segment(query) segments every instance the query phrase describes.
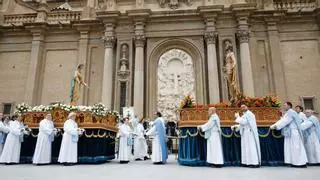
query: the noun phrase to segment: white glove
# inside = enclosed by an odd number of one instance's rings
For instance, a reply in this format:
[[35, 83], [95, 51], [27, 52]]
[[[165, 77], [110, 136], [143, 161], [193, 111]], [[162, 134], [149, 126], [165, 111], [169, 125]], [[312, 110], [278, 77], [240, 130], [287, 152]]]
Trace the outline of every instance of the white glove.
[[270, 129], [276, 129], [276, 125], [274, 125], [276, 124], [272, 125], [271, 124]]
[[239, 113], [235, 113], [235, 118], [239, 118], [240, 117]]

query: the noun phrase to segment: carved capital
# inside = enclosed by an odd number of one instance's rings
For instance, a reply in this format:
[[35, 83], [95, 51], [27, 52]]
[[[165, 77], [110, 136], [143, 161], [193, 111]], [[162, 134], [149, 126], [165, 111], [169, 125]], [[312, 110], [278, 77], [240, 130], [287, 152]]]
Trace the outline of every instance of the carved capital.
[[208, 44], [215, 44], [216, 42], [216, 38], [218, 35], [219, 34], [215, 31], [208, 31], [204, 33], [204, 37]]
[[237, 33], [237, 38], [239, 39], [240, 43], [248, 43], [249, 41], [250, 35], [249, 31], [239, 30]]
[[103, 38], [105, 47], [108, 48], [113, 48], [116, 41], [116, 37], [114, 36], [104, 36]]
[[146, 38], [144, 34], [135, 34], [134, 38], [135, 44], [137, 47], [143, 47], [145, 43], [146, 39]]

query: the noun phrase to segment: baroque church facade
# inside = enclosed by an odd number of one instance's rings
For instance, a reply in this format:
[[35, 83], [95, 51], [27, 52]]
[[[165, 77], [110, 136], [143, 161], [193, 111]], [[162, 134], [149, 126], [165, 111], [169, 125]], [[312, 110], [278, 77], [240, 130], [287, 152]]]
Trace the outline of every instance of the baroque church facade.
[[273, 94], [278, 96], [283, 100], [289, 100], [297, 104], [320, 111], [320, 86], [316, 77], [320, 77], [319, 35], [320, 17], [320, 0], [314, 0], [0, 0], [0, 112], [8, 113], [13, 111], [14, 105], [23, 102], [33, 105], [48, 104], [54, 102], [69, 103], [70, 82], [77, 64], [85, 64], [82, 74], [89, 87], [81, 90], [81, 104], [88, 105], [101, 102], [113, 109], [120, 111], [121, 107], [133, 106], [138, 116], [151, 117], [154, 111], [161, 110], [169, 120], [175, 120], [180, 100], [187, 94], [192, 94], [198, 104], [210, 104], [228, 101], [229, 97], [226, 69], [226, 43], [231, 44], [236, 61], [236, 82], [243, 93], [251, 97], [258, 97]]

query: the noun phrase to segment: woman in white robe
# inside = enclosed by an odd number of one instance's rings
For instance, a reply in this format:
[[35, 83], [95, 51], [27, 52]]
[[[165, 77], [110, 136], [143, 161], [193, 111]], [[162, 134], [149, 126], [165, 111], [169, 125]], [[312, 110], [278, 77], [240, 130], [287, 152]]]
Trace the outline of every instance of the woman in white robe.
[[59, 154], [58, 161], [59, 163], [63, 163], [66, 165], [72, 165], [76, 163], [77, 163], [78, 159], [78, 154], [77, 154], [79, 134], [83, 134], [83, 130], [79, 129], [77, 124], [75, 120], [76, 118], [76, 113], [72, 112], [71, 112], [68, 117], [68, 121], [65, 121], [63, 129], [64, 131]]
[[39, 131], [36, 146], [33, 158], [33, 164], [47, 164], [51, 163], [51, 152], [52, 142], [53, 142], [56, 131], [56, 130], [53, 123], [51, 114], [47, 114], [45, 118], [45, 119], [42, 120], [39, 125]]
[[147, 158], [147, 146], [146, 141], [144, 136], [145, 132], [145, 130], [142, 124], [143, 123], [138, 123], [136, 129], [134, 143], [134, 156], [136, 160], [142, 160], [142, 159], [146, 160]]
[[0, 158], [0, 163], [11, 164], [15, 164], [20, 162], [20, 155], [21, 147], [21, 143], [23, 139], [23, 131], [24, 133], [23, 125], [21, 121], [22, 117], [20, 116], [18, 116], [15, 121], [10, 121], [9, 126], [9, 132], [7, 136], [6, 141], [4, 146], [3, 151]]
[[311, 114], [313, 113], [312, 110], [306, 110], [306, 117], [305, 121], [301, 124], [301, 128], [303, 132], [305, 140], [305, 146], [309, 164], [320, 164], [320, 127], [318, 119], [313, 115]]
[[127, 126], [127, 121], [128, 120], [124, 119], [120, 121], [123, 123], [119, 126], [119, 159], [121, 164], [125, 164], [129, 162], [130, 161], [130, 157], [131, 151], [130, 153], [131, 148], [128, 146], [132, 145], [130, 141], [132, 141], [132, 139], [130, 139], [130, 130], [128, 124]]
[[206, 161], [210, 164], [219, 167], [223, 165], [224, 164], [223, 155], [223, 151], [221, 139], [220, 119], [216, 113], [216, 108], [212, 107], [208, 110], [209, 115], [209, 119], [208, 122], [203, 125], [197, 127], [201, 130], [206, 133], [205, 134], [205, 139], [207, 139], [207, 157]]
[[146, 133], [147, 136], [151, 136], [153, 137], [152, 146], [152, 153], [151, 158], [154, 164], [162, 164], [166, 163], [168, 157], [168, 153], [166, 144], [166, 140], [167, 138], [165, 132], [164, 121], [162, 117], [161, 113], [157, 112], [157, 118], [154, 122], [151, 129]]
[[304, 146], [303, 137], [301, 129], [301, 125], [302, 121], [299, 116], [295, 111], [291, 109], [293, 105], [289, 102], [285, 102], [283, 106], [285, 112], [286, 112], [283, 118], [282, 118], [274, 124], [270, 126], [270, 130], [271, 129], [283, 130], [281, 132], [284, 137], [284, 160], [286, 164], [289, 164], [295, 167], [305, 167], [307, 162], [307, 158], [306, 151]]
[[241, 105], [241, 108], [244, 114], [240, 117], [238, 113], [236, 113], [236, 118], [235, 122], [239, 123], [240, 124], [232, 127], [234, 130], [235, 126], [237, 131], [241, 130], [240, 131], [241, 139], [241, 161], [242, 165], [248, 166], [251, 167], [259, 167], [261, 164], [261, 157], [260, 144], [258, 132], [255, 115], [250, 111], [249, 111], [247, 106], [245, 105]]

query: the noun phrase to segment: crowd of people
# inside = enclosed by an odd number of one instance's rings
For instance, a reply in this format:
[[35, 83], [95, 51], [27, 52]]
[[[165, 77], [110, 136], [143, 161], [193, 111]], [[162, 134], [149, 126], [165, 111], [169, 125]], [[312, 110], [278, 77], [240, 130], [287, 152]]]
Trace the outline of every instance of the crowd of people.
[[[285, 102], [282, 107], [283, 115], [276, 123], [270, 126], [270, 129], [281, 130], [281, 133], [284, 138], [284, 162], [295, 167], [306, 167], [307, 164], [320, 164], [320, 128], [319, 121], [311, 109], [303, 110], [302, 106], [297, 106], [293, 111], [291, 102]], [[152, 141], [152, 152], [151, 159], [154, 164], [166, 164], [168, 156], [168, 140], [167, 133], [176, 133], [168, 129], [161, 113], [157, 112], [154, 120], [149, 123], [147, 129], [144, 120], [139, 120], [137, 116], [131, 118], [127, 117], [121, 118], [118, 128], [119, 130], [117, 134], [118, 144], [118, 158], [121, 164], [126, 164], [132, 160], [145, 160], [149, 159], [146, 137], [151, 137]], [[244, 166], [253, 167], [260, 167], [261, 163], [261, 154], [258, 130], [256, 122], [255, 116], [245, 104], [241, 105], [242, 114], [235, 113], [235, 124], [230, 128], [235, 131], [240, 131], [241, 139], [241, 162]], [[5, 164], [14, 164], [19, 163], [21, 146], [24, 134], [30, 133], [30, 129], [21, 122], [22, 116], [14, 116], [12, 121], [9, 117], [5, 117], [0, 123], [0, 163]], [[215, 167], [222, 167], [224, 164], [222, 140], [221, 133], [220, 120], [215, 108], [211, 107], [208, 111], [209, 119], [205, 124], [197, 127], [200, 131], [204, 132], [207, 143], [207, 153], [206, 162]], [[58, 162], [67, 165], [72, 165], [76, 163], [78, 159], [77, 152], [79, 136], [83, 134], [85, 130], [78, 127], [76, 120], [76, 113], [71, 112], [64, 124], [63, 129], [63, 136], [59, 153]], [[51, 114], [47, 114], [43, 120], [39, 123], [39, 132], [33, 158], [33, 164], [39, 165], [51, 163], [51, 145], [54, 140], [56, 135], [60, 130], [55, 128], [53, 123]]]
[[[272, 129], [281, 130], [281, 133], [284, 138], [284, 163], [296, 167], [304, 167], [308, 164], [312, 165], [316, 164], [320, 164], [320, 128], [319, 121], [311, 109], [307, 109], [304, 114], [301, 106], [297, 106], [295, 112], [292, 108], [292, 103], [286, 101], [282, 108], [283, 114], [280, 120], [279, 120], [269, 128]], [[261, 163], [261, 154], [258, 130], [255, 115], [249, 110], [247, 106], [243, 104], [241, 107], [243, 113], [241, 117], [238, 112], [235, 115], [235, 124], [231, 128], [236, 131], [240, 131], [241, 139], [241, 164], [250, 167], [260, 167]], [[223, 149], [221, 137], [220, 119], [216, 113], [216, 109], [213, 107], [209, 109], [209, 119], [207, 123], [197, 128], [205, 133], [205, 137], [207, 140], [207, 163], [211, 164], [211, 165], [220, 167], [224, 164], [223, 155]]]

